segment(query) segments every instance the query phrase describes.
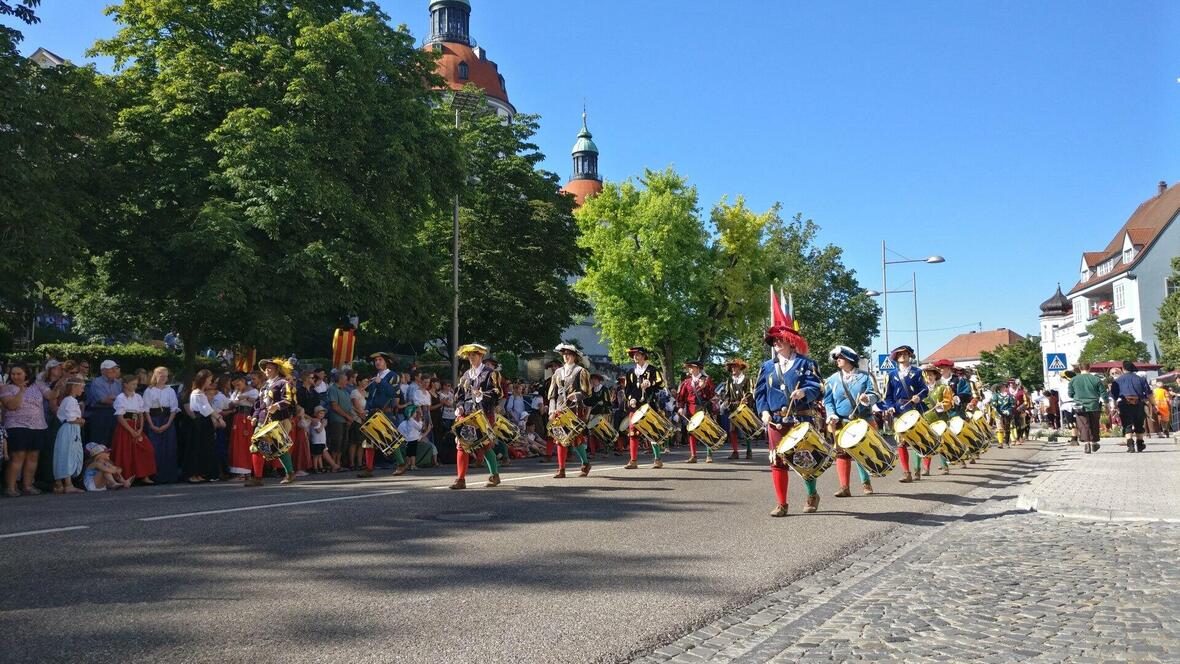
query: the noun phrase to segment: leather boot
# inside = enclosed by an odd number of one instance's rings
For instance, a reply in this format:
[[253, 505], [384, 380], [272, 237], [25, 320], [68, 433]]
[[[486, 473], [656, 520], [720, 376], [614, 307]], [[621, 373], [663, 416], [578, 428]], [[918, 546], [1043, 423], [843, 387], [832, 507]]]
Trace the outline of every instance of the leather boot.
[[848, 486], [842, 486], [834, 495], [834, 497], [841, 498], [845, 498], [851, 496], [850, 490]]
[[1136, 441], [1137, 452], [1143, 452], [1146, 448], [1145, 441], [1141, 439]]
[[780, 504], [769, 514], [773, 517], [783, 517], [787, 516], [788, 512], [788, 508], [787, 504]]
[[1127, 452], [1132, 453], [1136, 452], [1135, 451], [1135, 446], [1133, 441], [1132, 440], [1128, 440], [1126, 444], [1127, 448]]
[[365, 470], [357, 474], [356, 477], [361, 478], [370, 478], [374, 476], [371, 470]]
[[817, 493], [816, 495], [807, 496], [805, 504], [804, 513], [814, 513], [817, 511], [819, 503], [819, 497]]
[[1091, 454], [1092, 452], [1092, 448], [1091, 443], [1086, 443], [1084, 447], [1084, 453], [1087, 454]]
[[636, 460], [631, 460], [623, 467], [626, 469], [637, 469], [638, 465]]
[[903, 478], [898, 481], [901, 483], [909, 483], [913, 482], [913, 478], [911, 472], [906, 472]]
[[260, 478], [256, 477], [249, 477], [244, 484], [245, 487], [260, 487], [264, 485], [264, 481]]
[[398, 466], [393, 475], [396, 476], [404, 475], [407, 470], [407, 466], [403, 464]]
[[694, 454], [694, 456], [691, 456], [684, 462], [689, 464], [693, 464], [697, 463], [697, 458]]
[[562, 479], [566, 478], [566, 472], [565, 468], [559, 468], [557, 472], [553, 477], [555, 479]]
[[591, 464], [587, 463], [581, 466], [580, 476], [585, 477], [589, 475], [591, 468]]
[[652, 468], [654, 469], [658, 469], [663, 468], [663, 464], [662, 460], [658, 459], [656, 459], [653, 463]]
[[870, 482], [864, 482], [862, 486], [863, 491], [864, 495], [873, 495], [874, 493], [873, 488]]
[[738, 452], [735, 451], [731, 453], [731, 455], [727, 458], [730, 460], [737, 460], [741, 457], [740, 456]]
[[294, 483], [296, 477], [294, 473], [288, 473], [280, 483], [282, 485], [288, 485]]
[[913, 477], [914, 481], [920, 481], [922, 476], [923, 472], [921, 464], [921, 461], [919, 461], [913, 473]]
[[460, 490], [466, 488], [466, 483], [464, 478], [457, 478], [456, 480], [449, 488], [453, 490]]
[[489, 476], [485, 487], [489, 488], [498, 486], [501, 480], [499, 474]]
[[711, 455], [707, 455], [705, 463], [706, 463], [710, 464], [714, 462], [713, 456]]
[[745, 457], [748, 460], [752, 459], [752, 452], [751, 450], [747, 450]]

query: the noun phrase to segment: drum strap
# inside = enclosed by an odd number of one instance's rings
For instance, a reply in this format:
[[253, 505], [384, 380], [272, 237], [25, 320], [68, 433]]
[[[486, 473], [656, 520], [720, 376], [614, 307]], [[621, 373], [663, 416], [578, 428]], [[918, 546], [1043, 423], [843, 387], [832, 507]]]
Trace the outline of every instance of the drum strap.
[[847, 398], [853, 407], [851, 418], [856, 418], [861, 408], [859, 402], [854, 399], [842, 375], [838, 376], [840, 383]]

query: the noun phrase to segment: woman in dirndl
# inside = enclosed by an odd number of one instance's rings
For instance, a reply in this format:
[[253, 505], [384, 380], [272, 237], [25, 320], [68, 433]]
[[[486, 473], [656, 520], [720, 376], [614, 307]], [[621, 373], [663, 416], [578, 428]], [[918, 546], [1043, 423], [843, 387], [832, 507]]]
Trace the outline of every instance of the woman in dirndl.
[[144, 433], [145, 419], [147, 410], [144, 399], [137, 391], [138, 379], [134, 373], [122, 377], [122, 393], [117, 396], [113, 405], [116, 421], [116, 426], [112, 443], [114, 463], [123, 469], [123, 476], [128, 479], [139, 480], [145, 484], [155, 484], [151, 478], [157, 470], [154, 450], [150, 441]]
[[215, 451], [215, 421], [220, 420], [219, 415], [213, 408], [205, 392], [206, 387], [212, 382], [212, 374], [208, 369], [201, 369], [194, 377], [188, 401], [193, 420], [191, 434], [185, 453], [185, 467], [189, 483], [197, 483], [219, 479], [219, 466]]
[[55, 437], [53, 460], [54, 493], [82, 493], [83, 491], [74, 486], [72, 480], [82, 475], [84, 456], [81, 434], [81, 427], [85, 424], [78, 398], [84, 393], [85, 379], [75, 376], [67, 379], [56, 414], [60, 424]]
[[157, 367], [151, 375], [150, 384], [143, 392], [144, 404], [147, 410], [146, 433], [155, 453], [156, 469], [155, 482], [160, 483], [173, 483], [177, 481], [179, 469], [176, 419], [180, 409], [176, 392], [169, 384], [169, 370], [165, 367]]
[[252, 472], [250, 448], [254, 427], [250, 417], [259, 394], [258, 390], [248, 385], [246, 376], [243, 372], [233, 375], [232, 383], [233, 389], [230, 395], [231, 404], [233, 409], [229, 449], [229, 471], [234, 479], [245, 480]]

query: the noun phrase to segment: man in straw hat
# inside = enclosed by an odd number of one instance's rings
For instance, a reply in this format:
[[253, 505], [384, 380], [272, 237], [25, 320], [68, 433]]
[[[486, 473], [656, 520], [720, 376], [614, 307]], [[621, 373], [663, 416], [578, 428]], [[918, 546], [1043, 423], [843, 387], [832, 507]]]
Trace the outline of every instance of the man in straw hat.
[[[721, 394], [725, 405], [721, 408], [727, 416], [731, 415], [740, 405], [744, 404], [752, 410], [755, 406], [753, 396], [753, 382], [746, 376], [745, 371], [748, 367], [747, 362], [740, 358], [731, 358], [724, 364], [730, 375], [723, 384]], [[733, 451], [729, 458], [733, 460], [739, 458], [739, 432], [745, 441], [746, 451], [746, 459], [752, 459], [752, 438], [746, 435], [733, 423], [732, 419], [727, 419], [729, 440]]]
[[[489, 350], [486, 346], [475, 343], [463, 345], [457, 353], [469, 362], [470, 368], [460, 377], [456, 392], [456, 418], [457, 422], [479, 409], [483, 411], [489, 427], [494, 427], [496, 415], [496, 408], [502, 396], [502, 383], [499, 373], [483, 362]], [[458, 437], [456, 437], [456, 454], [457, 478], [450, 489], [465, 489], [467, 472], [470, 460], [470, 454], [463, 450]], [[481, 451], [489, 476], [486, 487], [494, 487], [500, 484], [499, 467], [494, 452], [490, 449], [493, 441], [489, 440]]]
[[[887, 372], [885, 376], [884, 397], [881, 403], [881, 409], [889, 421], [910, 410], [917, 409], [920, 413], [925, 411], [924, 401], [929, 393], [920, 371], [911, 365], [915, 355], [914, 349], [906, 344], [893, 349], [890, 356], [897, 366]], [[913, 481], [909, 460], [908, 445], [898, 444], [898, 458], [905, 476], [900, 481], [906, 484]], [[870, 496], [873, 492], [871, 484], [866, 482], [864, 486], [864, 493]]]
[[[688, 371], [688, 376], [680, 384], [677, 396], [680, 416], [686, 420], [691, 419], [698, 411], [710, 412], [716, 395], [715, 387], [710, 377], [703, 373], [703, 362], [699, 360], [691, 360], [683, 364]], [[695, 435], [689, 434], [688, 439], [690, 455], [686, 463], [697, 463], [696, 447], [698, 442]], [[706, 445], [707, 463], [713, 463], [712, 450]]]
[[[649, 363], [650, 352], [641, 345], [627, 349], [629, 357], [635, 361], [635, 367], [620, 376], [620, 384], [626, 400], [627, 412], [626, 420], [629, 424], [633, 414], [644, 405], [658, 408], [656, 398], [659, 391], [665, 385], [662, 373]], [[630, 459], [625, 469], [638, 469], [638, 456], [639, 442], [636, 429], [628, 425], [628, 436], [630, 451]], [[657, 443], [652, 443], [654, 459], [653, 468], [659, 468], [663, 466], [661, 459], [661, 446]]]
[[[394, 422], [397, 406], [397, 399], [401, 395], [397, 385], [398, 374], [390, 369], [394, 360], [391, 354], [384, 352], [377, 352], [370, 355], [376, 374], [366, 387], [365, 417], [377, 412], [383, 412]], [[361, 445], [364, 451], [365, 469], [356, 475], [360, 478], [372, 478], [376, 457], [376, 448], [366, 440], [362, 440]], [[394, 472], [399, 475], [405, 472], [405, 460], [399, 460], [398, 470]]]
[[[789, 467], [776, 453], [776, 449], [784, 435], [795, 425], [802, 422], [813, 422], [815, 414], [814, 405], [820, 396], [821, 388], [815, 363], [806, 356], [808, 345], [806, 339], [791, 327], [780, 325], [771, 327], [765, 334], [765, 342], [775, 349], [774, 357], [762, 365], [754, 391], [756, 406], [767, 429], [772, 481], [776, 499], [776, 507], [770, 514], [774, 517], [785, 517], [788, 512], [788, 497]], [[809, 502], [817, 495], [814, 479], [805, 481]]]
[[[283, 431], [289, 435], [291, 429], [296, 400], [295, 389], [291, 380], [294, 370], [291, 364], [286, 360], [277, 357], [272, 359], [262, 359], [259, 364], [267, 379], [254, 405], [253, 416], [255, 427], [259, 428], [270, 422], [278, 421]], [[263, 486], [262, 478], [266, 460], [256, 447], [251, 445], [251, 458], [253, 477], [246, 481], [245, 486], [252, 487]], [[280, 484], [292, 484], [295, 480], [295, 471], [289, 451], [283, 453], [279, 459], [286, 474]]]
[[[579, 364], [582, 354], [574, 345], [562, 343], [554, 349], [563, 357], [563, 365], [554, 372], [547, 395], [548, 411], [552, 417], [563, 410], [572, 410], [583, 422], [587, 421], [587, 409], [585, 403], [590, 391], [589, 371]], [[586, 449], [586, 434], [577, 435], [571, 446], [581, 462], [580, 476], [584, 477], [588, 475], [591, 468]], [[557, 445], [558, 469], [554, 479], [566, 478], [566, 466], [569, 448], [563, 445]]]

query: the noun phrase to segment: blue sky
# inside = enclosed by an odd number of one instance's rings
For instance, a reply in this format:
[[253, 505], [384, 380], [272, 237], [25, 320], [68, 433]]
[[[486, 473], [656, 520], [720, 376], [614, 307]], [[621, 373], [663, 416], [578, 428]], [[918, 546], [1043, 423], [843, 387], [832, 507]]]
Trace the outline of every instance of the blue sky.
[[[780, 0], [599, 0], [593, 3], [544, 0], [473, 0], [472, 34], [500, 66], [516, 108], [543, 116], [538, 142], [549, 157], [547, 166], [566, 178], [584, 99], [607, 179], [619, 179], [671, 164], [697, 184], [705, 211], [723, 196], [743, 195], [758, 210], [781, 201], [786, 214], [802, 212], [823, 227], [821, 239], [841, 246], [866, 287], [880, 289], [880, 241], [907, 256], [945, 255], [945, 265], [918, 265], [922, 354], [978, 324], [1035, 334], [1038, 306], [1060, 281], [1071, 287], [1082, 251], [1101, 249], [1138, 204], [1155, 193], [1158, 180], [1180, 181], [1180, 40], [1180, 2], [784, 2]], [[44, 0], [41, 25], [24, 28], [26, 54], [40, 45], [78, 62], [94, 39], [114, 32], [97, 0]], [[382, 1], [393, 23], [406, 23], [420, 39], [428, 31], [427, 0]], [[890, 298], [892, 343], [913, 342], [913, 313], [909, 294]], [[890, 267], [890, 288], [907, 289], [912, 266]]]

